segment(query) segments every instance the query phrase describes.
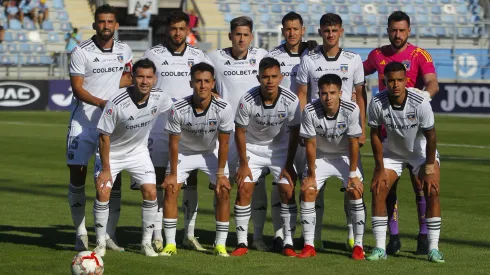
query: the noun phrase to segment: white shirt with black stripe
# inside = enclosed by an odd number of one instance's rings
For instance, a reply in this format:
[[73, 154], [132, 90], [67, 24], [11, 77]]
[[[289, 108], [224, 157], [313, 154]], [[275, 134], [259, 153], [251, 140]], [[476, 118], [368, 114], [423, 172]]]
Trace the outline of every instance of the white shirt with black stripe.
[[[112, 48], [108, 49], [102, 49], [95, 41], [95, 36], [90, 39], [82, 42], [74, 48], [71, 54], [70, 65], [70, 76], [84, 76], [84, 81], [82, 87], [95, 97], [107, 100], [120, 91], [119, 86], [121, 77], [125, 70], [130, 70], [133, 54], [129, 46], [125, 43], [115, 39]], [[72, 110], [70, 122], [70, 126], [78, 126], [90, 128], [96, 128], [98, 122], [101, 115], [101, 111], [98, 107], [83, 102], [73, 97]]]
[[387, 137], [383, 144], [384, 149], [389, 151], [397, 155], [402, 159], [412, 156], [425, 156], [426, 148], [425, 149], [426, 141], [423, 132], [434, 128], [434, 115], [429, 101], [407, 87], [406, 92], [406, 97], [401, 106], [395, 106], [390, 103], [387, 90], [382, 91], [373, 98], [368, 108], [369, 116], [368, 125], [373, 128], [384, 126], [387, 133]]
[[[301, 53], [293, 53], [288, 50], [284, 43], [271, 50], [267, 56], [274, 58], [279, 61], [281, 68], [281, 72], [283, 76], [283, 79], [281, 83], [281, 86], [285, 87], [293, 92], [297, 92], [297, 85], [296, 78], [300, 63], [301, 59]], [[303, 51], [307, 53], [307, 50]]]
[[340, 100], [340, 104], [339, 109], [335, 115], [331, 117], [327, 117], [320, 99], [316, 99], [311, 103], [307, 104], [303, 112], [301, 127], [300, 132], [300, 136], [306, 138], [316, 138], [316, 156], [318, 159], [323, 158], [328, 158], [349, 157], [349, 138], [353, 138], [361, 136], [362, 132], [359, 122], [359, 109], [357, 105], [353, 103]]
[[166, 112], [172, 107], [172, 100], [158, 88], [153, 88], [147, 101], [141, 104], [134, 100], [130, 92], [134, 87], [129, 87], [123, 92], [114, 96], [108, 101], [96, 129], [101, 133], [110, 136], [110, 159], [123, 159], [129, 157], [127, 156], [149, 151], [147, 148], [148, 137], [156, 117], [161, 113]]
[[289, 136], [287, 127], [296, 126], [300, 124], [301, 120], [301, 115], [299, 107], [299, 100], [297, 96], [289, 90], [280, 86], [278, 95], [275, 101], [272, 105], [265, 105], [263, 101], [259, 85], [249, 91], [240, 99], [238, 108], [236, 112], [235, 121], [236, 127], [247, 127], [246, 138], [246, 143], [261, 146], [266, 146], [270, 149], [280, 149], [288, 147]]
[[173, 104], [165, 129], [168, 134], [176, 135], [180, 135], [179, 148], [179, 153], [193, 155], [213, 152], [217, 148], [216, 141], [217, 143], [219, 133], [231, 133], [233, 130], [233, 112], [229, 103], [219, 98], [212, 97], [211, 102], [205, 111], [197, 113], [193, 105], [192, 100], [193, 96], [191, 95], [177, 101]]

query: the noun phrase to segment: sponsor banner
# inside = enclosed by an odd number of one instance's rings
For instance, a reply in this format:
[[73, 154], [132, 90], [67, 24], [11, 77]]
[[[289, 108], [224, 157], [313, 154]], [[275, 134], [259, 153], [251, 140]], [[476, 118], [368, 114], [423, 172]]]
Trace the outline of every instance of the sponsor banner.
[[72, 89], [69, 80], [53, 80], [49, 82], [49, 100], [48, 104], [49, 110], [62, 111], [66, 111], [70, 110], [71, 105], [73, 97]]
[[128, 14], [135, 14], [136, 11], [141, 12], [143, 8], [143, 6], [147, 5], [149, 6], [149, 10], [152, 14], [157, 15], [158, 13], [159, 0], [128, 0]]
[[490, 114], [490, 83], [439, 83], [439, 91], [433, 99], [432, 98], [431, 104], [434, 112], [443, 113], [462, 113], [485, 114]]
[[29, 81], [19, 80], [17, 81], [0, 81], [0, 110], [45, 110], [48, 104], [48, 81]]

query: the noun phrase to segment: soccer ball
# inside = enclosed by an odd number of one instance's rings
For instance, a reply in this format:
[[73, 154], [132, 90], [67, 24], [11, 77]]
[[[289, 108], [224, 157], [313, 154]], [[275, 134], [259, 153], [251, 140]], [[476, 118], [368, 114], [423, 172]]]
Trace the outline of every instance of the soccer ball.
[[92, 251], [83, 251], [74, 257], [71, 264], [71, 269], [72, 275], [102, 275], [104, 271], [104, 266], [102, 258]]

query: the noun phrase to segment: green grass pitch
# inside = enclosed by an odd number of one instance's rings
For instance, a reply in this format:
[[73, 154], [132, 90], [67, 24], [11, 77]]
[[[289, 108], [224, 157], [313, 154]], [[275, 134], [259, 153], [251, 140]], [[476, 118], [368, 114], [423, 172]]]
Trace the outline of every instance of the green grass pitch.
[[[442, 265], [429, 263], [424, 256], [414, 255], [418, 227], [416, 215], [415, 200], [406, 169], [398, 187], [402, 251], [400, 255], [381, 262], [352, 261], [344, 247], [346, 233], [342, 197], [339, 180], [329, 180], [325, 194], [325, 210], [323, 237], [328, 249], [309, 259], [291, 259], [273, 253], [252, 251], [246, 256], [239, 258], [218, 258], [209, 254], [179, 249], [178, 254], [172, 257], [146, 258], [139, 254], [141, 214], [141, 196], [139, 192], [131, 191], [128, 174], [123, 174], [123, 206], [117, 235], [119, 241], [128, 251], [123, 253], [109, 251], [104, 259], [106, 274], [358, 274], [488, 274], [490, 267], [490, 242], [486, 235], [490, 230], [489, 214], [490, 154], [490, 118], [460, 118], [445, 116], [436, 116], [436, 126], [442, 163], [441, 196], [443, 223], [440, 246], [447, 262]], [[67, 201], [68, 170], [65, 164], [65, 140], [69, 113], [43, 112], [1, 112], [0, 119], [0, 274], [69, 274], [70, 262], [73, 256], [74, 233]], [[209, 248], [214, 241], [215, 227], [212, 204], [212, 192], [208, 190], [208, 182], [206, 176], [200, 175], [199, 188], [200, 206], [196, 227], [196, 234], [201, 242]], [[86, 223], [90, 234], [90, 248], [94, 247], [94, 236], [92, 208], [94, 193], [90, 165], [86, 191], [88, 196], [86, 209], [87, 219]], [[366, 179], [371, 179], [373, 162], [368, 145], [362, 148]], [[374, 245], [369, 213], [364, 244], [369, 247]], [[233, 217], [227, 244], [231, 252], [236, 242]], [[270, 244], [272, 232], [269, 207], [268, 220], [265, 230], [266, 239]], [[370, 214], [371, 196], [367, 182], [365, 199]], [[177, 241], [182, 238], [183, 217], [179, 218]], [[233, 201], [237, 190], [232, 190]], [[300, 224], [295, 237], [300, 235]]]

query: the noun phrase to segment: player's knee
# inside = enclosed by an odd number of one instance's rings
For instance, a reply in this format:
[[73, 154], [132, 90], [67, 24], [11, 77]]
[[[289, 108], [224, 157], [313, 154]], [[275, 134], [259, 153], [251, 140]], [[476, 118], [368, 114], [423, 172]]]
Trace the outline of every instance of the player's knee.
[[308, 189], [303, 192], [302, 193], [302, 197], [303, 201], [308, 202], [315, 202], [316, 200], [317, 194], [317, 190], [313, 189]]
[[432, 187], [431, 190], [426, 190], [425, 194], [427, 194], [428, 195], [427, 200], [430, 202], [434, 202], [439, 201], [439, 195], [436, 190], [435, 191]]
[[87, 171], [87, 167], [86, 166], [76, 165], [68, 165], [70, 172], [70, 183], [75, 186], [81, 186], [85, 185]]
[[219, 194], [216, 194], [217, 199], [221, 202], [224, 202], [229, 201], [230, 195], [229, 190], [223, 187], [221, 187], [219, 191], [220, 191]]
[[110, 198], [111, 189], [106, 188], [106, 190], [102, 191], [97, 190], [96, 197], [99, 202], [107, 202], [111, 199]]
[[357, 190], [353, 189], [349, 189], [347, 193], [347, 196], [349, 200], [356, 200], [361, 199], [362, 196], [361, 195]]

